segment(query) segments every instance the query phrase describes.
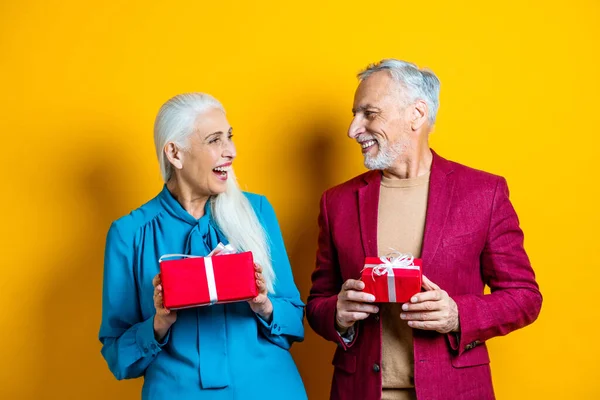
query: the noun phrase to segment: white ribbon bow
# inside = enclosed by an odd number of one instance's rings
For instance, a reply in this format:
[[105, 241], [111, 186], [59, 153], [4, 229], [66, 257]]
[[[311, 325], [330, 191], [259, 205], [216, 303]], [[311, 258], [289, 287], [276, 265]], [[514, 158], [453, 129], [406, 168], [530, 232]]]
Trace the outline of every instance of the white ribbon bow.
[[380, 257], [382, 264], [374, 265], [372, 271], [372, 277], [374, 281], [375, 279], [373, 275], [382, 276], [387, 274], [393, 276], [393, 268], [414, 269], [419, 269], [419, 267], [413, 264], [414, 258], [412, 254], [408, 253], [404, 254], [392, 249], [393, 251], [387, 255]]

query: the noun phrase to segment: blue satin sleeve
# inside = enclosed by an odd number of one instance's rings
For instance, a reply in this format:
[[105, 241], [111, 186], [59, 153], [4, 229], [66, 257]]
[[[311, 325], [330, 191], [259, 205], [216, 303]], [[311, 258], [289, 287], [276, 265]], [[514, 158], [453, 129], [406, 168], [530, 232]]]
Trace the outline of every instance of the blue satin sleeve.
[[276, 276], [274, 288], [276, 294], [268, 294], [273, 306], [273, 314], [270, 323], [257, 316], [261, 331], [269, 341], [285, 349], [289, 349], [294, 342], [301, 342], [304, 338], [304, 328], [303, 324], [304, 310], [304, 304], [301, 300], [299, 292], [294, 281], [290, 264], [279, 225], [273, 207], [265, 197], [261, 196], [257, 212], [270, 241], [272, 263]]
[[161, 344], [155, 340], [154, 334], [153, 317], [143, 319], [140, 308], [134, 274], [134, 232], [128, 232], [127, 227], [121, 227], [122, 232], [115, 221], [111, 226], [107, 236], [104, 269], [102, 307], [102, 318], [99, 336], [102, 346], [101, 352], [114, 376], [118, 379], [127, 379], [142, 376], [147, 368], [151, 364], [168, 340], [168, 335]]

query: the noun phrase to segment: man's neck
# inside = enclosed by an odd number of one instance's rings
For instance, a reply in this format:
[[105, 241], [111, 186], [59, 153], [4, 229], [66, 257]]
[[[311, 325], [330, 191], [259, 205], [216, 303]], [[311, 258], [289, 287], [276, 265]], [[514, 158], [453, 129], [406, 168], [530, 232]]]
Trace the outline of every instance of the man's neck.
[[387, 178], [392, 179], [406, 179], [415, 178], [429, 172], [431, 168], [433, 157], [431, 150], [427, 143], [423, 146], [419, 146], [413, 150], [399, 156], [393, 166], [383, 171], [383, 175]]

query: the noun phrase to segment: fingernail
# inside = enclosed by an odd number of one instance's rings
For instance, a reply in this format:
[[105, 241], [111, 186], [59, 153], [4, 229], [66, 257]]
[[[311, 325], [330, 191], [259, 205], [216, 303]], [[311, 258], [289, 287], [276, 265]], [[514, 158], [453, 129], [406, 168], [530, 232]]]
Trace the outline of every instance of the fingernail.
[[412, 297], [410, 301], [413, 303], [416, 303], [417, 301], [417, 297], [415, 296], [416, 297]]
[[406, 318], [406, 314], [405, 313], [401, 313], [400, 315], [401, 319], [405, 319]]
[[413, 321], [408, 321], [408, 324], [411, 328], [414, 324]]
[[402, 306], [402, 310], [404, 311], [408, 311], [408, 306], [407, 304], [403, 304]]
[[374, 302], [376, 298], [374, 297], [376, 296], [371, 295], [367, 298], [369, 298], [369, 301]]
[[376, 314], [377, 313], [379, 312], [379, 308], [377, 306], [375, 309]]

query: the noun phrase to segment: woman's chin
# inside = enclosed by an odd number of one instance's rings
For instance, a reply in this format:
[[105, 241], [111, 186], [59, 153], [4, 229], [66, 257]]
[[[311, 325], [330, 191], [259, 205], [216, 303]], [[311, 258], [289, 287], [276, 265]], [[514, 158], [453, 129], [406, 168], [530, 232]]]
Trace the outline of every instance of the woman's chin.
[[227, 190], [227, 180], [215, 179], [211, 184], [209, 190], [210, 191], [212, 195], [217, 195], [223, 193]]

